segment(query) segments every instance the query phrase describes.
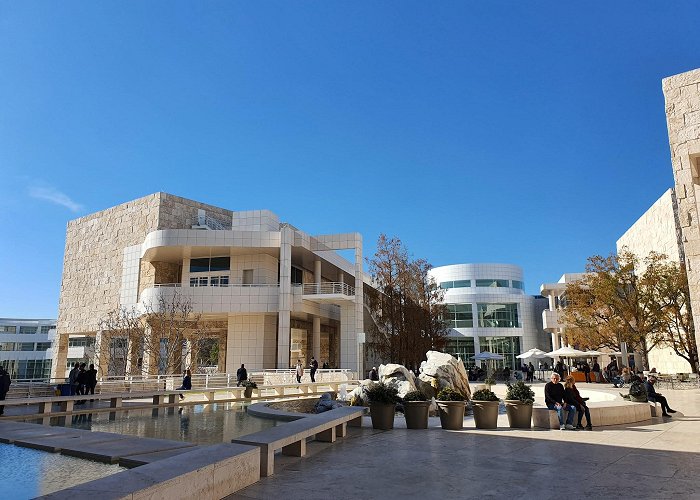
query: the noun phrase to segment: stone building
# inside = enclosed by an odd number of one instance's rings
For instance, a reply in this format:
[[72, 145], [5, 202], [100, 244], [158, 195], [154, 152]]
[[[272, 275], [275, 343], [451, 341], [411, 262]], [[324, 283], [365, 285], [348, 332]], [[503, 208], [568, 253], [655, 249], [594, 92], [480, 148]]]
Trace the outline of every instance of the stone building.
[[[662, 85], [666, 106], [667, 123], [678, 210], [678, 222], [691, 295], [691, 306], [695, 325], [700, 325], [700, 223], [698, 219], [700, 212], [698, 205], [700, 194], [700, 68], [673, 76], [664, 79]], [[696, 335], [696, 340], [700, 341], [700, 336]]]
[[[218, 371], [233, 373], [242, 362], [250, 369], [287, 368], [300, 359], [307, 367], [311, 356], [334, 367], [357, 370], [363, 337], [362, 239], [359, 233], [312, 236], [286, 223], [280, 223], [278, 216], [266, 210], [236, 212], [164, 193], [156, 193], [68, 222], [52, 376], [64, 376], [60, 369], [66, 366], [69, 338], [79, 336], [100, 338], [100, 320], [121, 307], [141, 311], [177, 296], [190, 304], [205, 326], [197, 331], [218, 342]], [[97, 359], [101, 374], [107, 374], [111, 360], [105, 348], [98, 348]], [[137, 354], [131, 353], [142, 370], [154, 373], [155, 368]], [[335, 250], [354, 250], [354, 262], [347, 261]], [[152, 334], [147, 324], [145, 336]]]

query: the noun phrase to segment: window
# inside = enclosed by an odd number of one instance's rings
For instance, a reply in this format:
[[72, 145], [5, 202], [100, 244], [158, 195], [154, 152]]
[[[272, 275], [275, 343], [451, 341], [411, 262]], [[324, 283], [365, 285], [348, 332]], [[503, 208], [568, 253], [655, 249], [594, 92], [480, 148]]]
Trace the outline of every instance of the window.
[[479, 327], [512, 328], [519, 327], [518, 314], [518, 308], [516, 303], [510, 304], [477, 304]]
[[48, 334], [50, 330], [57, 328], [54, 326], [56, 325], [47, 326], [49, 325], [43, 325], [45, 326], [41, 326], [41, 333], [44, 334]]
[[507, 366], [512, 369], [521, 366], [520, 360], [515, 357], [520, 354], [520, 337], [479, 337], [480, 351], [488, 351], [494, 353], [500, 354], [504, 356], [504, 360], [495, 360], [495, 368], [501, 368]]
[[193, 277], [195, 278], [190, 278], [190, 286], [193, 287], [204, 287], [208, 286], [209, 281], [209, 277]]
[[449, 326], [453, 328], [469, 328], [473, 327], [473, 321], [472, 304], [447, 304], [448, 313], [446, 318]]
[[4, 343], [0, 343], [0, 351], [14, 351], [15, 349], [15, 343], [11, 342], [2, 342]]
[[462, 360], [466, 364], [474, 363], [471, 358], [475, 355], [474, 340], [473, 338], [448, 338], [445, 347], [445, 352], [450, 354], [455, 357]]
[[512, 280], [512, 288], [523, 290], [524, 288], [524, 283], [521, 281], [516, 280]]
[[506, 288], [510, 286], [508, 280], [498, 279], [476, 279], [476, 287], [502, 287]]
[[458, 280], [454, 281], [450, 281], [442, 282], [439, 285], [440, 288], [445, 289], [458, 288], [462, 288], [471, 287], [471, 280]]
[[244, 269], [242, 275], [242, 282], [244, 285], [247, 284], [253, 284], [254, 276], [254, 270], [250, 269]]
[[213, 257], [209, 258], [199, 258], [190, 260], [190, 273], [217, 271], [226, 271], [230, 270], [230, 257]]
[[0, 333], [4, 333], [15, 334], [16, 332], [16, 326], [12, 326], [0, 325]]
[[36, 345], [36, 351], [46, 351], [51, 348], [51, 342], [38, 342]]
[[69, 339], [68, 347], [91, 347], [95, 345], [95, 337], [74, 337]]
[[36, 334], [38, 329], [37, 327], [25, 326], [20, 326], [19, 334]]
[[19, 351], [34, 351], [35, 345], [34, 343], [18, 343], [17, 346]]
[[291, 283], [294, 284], [302, 284], [303, 282], [303, 270], [296, 267], [292, 266], [291, 271]]

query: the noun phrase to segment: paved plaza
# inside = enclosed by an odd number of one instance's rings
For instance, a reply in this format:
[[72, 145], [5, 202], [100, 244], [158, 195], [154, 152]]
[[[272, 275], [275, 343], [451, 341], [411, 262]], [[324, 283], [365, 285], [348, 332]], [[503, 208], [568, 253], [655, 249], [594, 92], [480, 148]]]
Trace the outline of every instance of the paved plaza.
[[[399, 416], [394, 431], [373, 431], [367, 417], [363, 429], [352, 429], [347, 437], [333, 444], [310, 443], [306, 458], [278, 457], [275, 476], [268, 477], [230, 497], [240, 499], [267, 499], [276, 497], [289, 499], [460, 498], [486, 498], [583, 499], [621, 497], [641, 499], [700, 499], [700, 389], [686, 390], [662, 390], [677, 413], [670, 419], [655, 418], [641, 425], [607, 426], [588, 431], [530, 430], [509, 430], [506, 415], [499, 416], [499, 430], [474, 430], [472, 418], [468, 417], [463, 431], [444, 431], [439, 428], [439, 419], [431, 418], [428, 430], [407, 430]], [[600, 390], [616, 392], [612, 387]], [[578, 384], [582, 390], [589, 384]]]

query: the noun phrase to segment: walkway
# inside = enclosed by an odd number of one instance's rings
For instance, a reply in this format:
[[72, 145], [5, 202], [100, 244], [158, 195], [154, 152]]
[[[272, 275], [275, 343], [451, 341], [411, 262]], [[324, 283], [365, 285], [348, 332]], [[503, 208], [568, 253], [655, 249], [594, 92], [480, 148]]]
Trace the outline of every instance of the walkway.
[[[373, 431], [367, 420], [363, 429], [353, 429], [347, 438], [332, 445], [309, 443], [308, 456], [302, 459], [283, 457], [274, 476], [266, 478], [230, 497], [238, 499], [263, 499], [281, 497], [286, 500], [320, 498], [344, 499], [439, 498], [512, 498], [565, 499], [617, 497], [660, 499], [700, 499], [697, 479], [700, 475], [700, 390], [663, 390], [672, 407], [680, 411], [671, 419], [656, 418], [644, 425], [597, 428], [593, 431], [509, 430], [505, 414], [499, 417], [499, 429], [491, 431], [474, 429], [471, 417], [465, 421], [466, 429], [462, 431], [444, 431], [439, 428], [439, 419], [432, 418], [428, 430], [406, 430], [401, 418], [397, 418], [397, 428], [389, 432]], [[577, 384], [584, 390], [588, 384]]]

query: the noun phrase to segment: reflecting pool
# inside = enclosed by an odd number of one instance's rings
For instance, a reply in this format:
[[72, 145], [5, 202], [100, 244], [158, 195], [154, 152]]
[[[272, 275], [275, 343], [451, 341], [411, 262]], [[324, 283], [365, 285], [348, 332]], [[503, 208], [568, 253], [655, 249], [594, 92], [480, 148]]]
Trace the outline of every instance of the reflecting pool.
[[120, 466], [101, 463], [63, 455], [25, 448], [8, 444], [0, 444], [0, 497], [4, 500], [23, 500], [50, 493], [110, 475], [127, 469]]

